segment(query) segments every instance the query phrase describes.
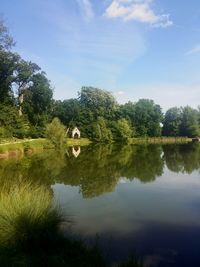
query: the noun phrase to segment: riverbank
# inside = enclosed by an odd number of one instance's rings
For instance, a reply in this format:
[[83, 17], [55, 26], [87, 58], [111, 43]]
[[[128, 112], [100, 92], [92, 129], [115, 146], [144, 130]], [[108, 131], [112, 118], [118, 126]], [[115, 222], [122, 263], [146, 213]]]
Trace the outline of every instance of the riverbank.
[[22, 140], [18, 139], [10, 140], [4, 140], [4, 142], [0, 144], [0, 158], [20, 157], [24, 155], [25, 154], [31, 154], [35, 152], [39, 152], [44, 150], [45, 149], [50, 148], [52, 147], [49, 142], [45, 139], [39, 138], [41, 139], [28, 139]]
[[[43, 138], [38, 138], [40, 139], [26, 139], [22, 140], [18, 139], [3, 140], [0, 144], [0, 158], [2, 158], [21, 157], [21, 156], [38, 152], [42, 152], [44, 150], [49, 149], [53, 149], [54, 147], [47, 139]], [[66, 144], [66, 146], [85, 146], [90, 144], [92, 142], [88, 139], [86, 138], [82, 138], [80, 139], [67, 139]]]
[[[21, 157], [21, 156], [38, 152], [41, 152], [46, 149], [51, 149], [55, 148], [53, 146], [47, 139], [43, 138], [38, 138], [40, 139], [23, 139], [25, 140], [17, 139], [3, 140], [0, 144], [0, 158]], [[171, 143], [169, 144], [178, 143], [187, 143], [192, 141], [192, 138], [182, 137], [157, 137], [153, 138], [132, 138], [128, 139], [128, 144], [132, 145], [133, 144], [166, 144]], [[81, 146], [85, 146], [89, 145], [93, 142], [92, 141], [86, 138], [76, 139], [68, 138], [66, 141], [66, 147]]]
[[192, 142], [192, 138], [184, 137], [150, 137], [144, 138], [145, 137], [141, 138], [131, 138], [128, 140], [128, 144], [166, 144], [170, 143], [172, 144], [181, 143], [185, 143]]

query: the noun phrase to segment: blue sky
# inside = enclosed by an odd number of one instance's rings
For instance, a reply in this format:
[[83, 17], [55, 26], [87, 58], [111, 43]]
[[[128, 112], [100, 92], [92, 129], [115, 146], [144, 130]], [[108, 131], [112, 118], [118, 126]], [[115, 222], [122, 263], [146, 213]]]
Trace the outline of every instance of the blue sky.
[[129, 100], [136, 101], [141, 98], [152, 98], [165, 109], [173, 106], [190, 105], [196, 108], [200, 103], [200, 0], [175, 0], [171, 1], [161, 0], [17, 0], [0, 0], [0, 13], [5, 19], [12, 35], [16, 41], [16, 49], [25, 59], [34, 61], [45, 70], [54, 88], [54, 98], [59, 99], [64, 99], [75, 97], [82, 86], [93, 86], [112, 91], [121, 104]]

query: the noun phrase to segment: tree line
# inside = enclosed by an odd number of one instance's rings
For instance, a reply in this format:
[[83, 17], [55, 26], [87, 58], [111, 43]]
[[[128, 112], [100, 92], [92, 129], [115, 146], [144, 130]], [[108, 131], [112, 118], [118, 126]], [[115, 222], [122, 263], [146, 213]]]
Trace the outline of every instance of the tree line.
[[51, 122], [54, 117], [58, 118], [67, 129], [72, 129], [75, 125], [80, 129], [83, 137], [87, 137], [98, 142], [105, 142], [115, 140], [126, 140], [131, 137], [185, 136], [194, 137], [200, 135], [200, 109], [195, 109], [188, 106], [179, 108], [175, 107], [170, 109], [164, 114], [160, 106], [149, 99], [141, 99], [136, 102], [129, 102], [122, 105], [118, 103], [112, 93], [108, 91], [91, 87], [82, 87], [77, 98], [62, 101], [53, 99], [53, 90], [51, 84], [46, 75], [37, 64], [25, 60], [17, 53], [13, 51], [15, 44], [7, 28], [2, 20], [0, 20], [0, 124], [0, 138], [6, 138], [13, 137], [22, 138], [29, 137], [36, 138], [45, 136], [46, 125]]

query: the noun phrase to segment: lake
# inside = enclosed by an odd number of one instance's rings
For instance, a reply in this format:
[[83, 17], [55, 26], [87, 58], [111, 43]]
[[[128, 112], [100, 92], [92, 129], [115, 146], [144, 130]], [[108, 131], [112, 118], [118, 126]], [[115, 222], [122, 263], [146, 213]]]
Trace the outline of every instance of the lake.
[[97, 239], [109, 263], [116, 263], [133, 255], [142, 258], [145, 266], [157, 266], [161, 267], [172, 266], [196, 266], [200, 267], [200, 144], [191, 144], [145, 145], [94, 145], [86, 147], [69, 148], [61, 155], [52, 151], [48, 151], [19, 159], [0, 160], [0, 175], [1, 183], [6, 180], [15, 180], [23, 182], [27, 178], [50, 188], [55, 200], [61, 207], [65, 215], [70, 217], [73, 222], [69, 230], [89, 242]]

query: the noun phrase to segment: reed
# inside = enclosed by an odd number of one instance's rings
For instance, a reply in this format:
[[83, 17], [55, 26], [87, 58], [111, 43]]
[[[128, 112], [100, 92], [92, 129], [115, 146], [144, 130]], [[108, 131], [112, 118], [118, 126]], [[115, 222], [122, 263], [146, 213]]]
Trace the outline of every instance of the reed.
[[48, 245], [48, 241], [52, 239], [53, 236], [57, 235], [59, 230], [59, 226], [62, 221], [62, 217], [61, 214], [57, 208], [52, 206], [52, 197], [50, 191], [44, 187], [32, 184], [28, 182], [23, 184], [8, 186], [10, 185], [4, 185], [0, 193], [0, 244], [5, 246], [12, 245], [34, 246], [40, 245], [45, 241]]

